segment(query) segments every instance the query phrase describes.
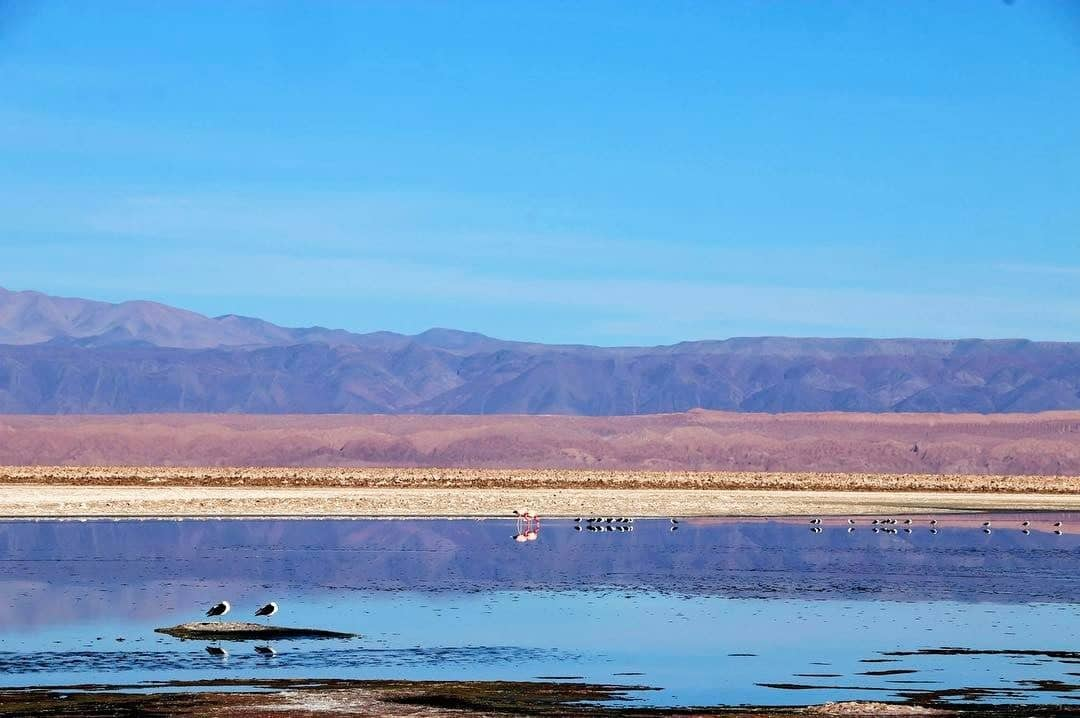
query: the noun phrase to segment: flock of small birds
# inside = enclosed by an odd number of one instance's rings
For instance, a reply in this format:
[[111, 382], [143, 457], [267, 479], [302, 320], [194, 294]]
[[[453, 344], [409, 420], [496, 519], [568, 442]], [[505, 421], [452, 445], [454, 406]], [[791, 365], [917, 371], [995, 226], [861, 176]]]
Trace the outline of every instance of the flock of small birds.
[[[912, 534], [913, 519], [907, 518], [901, 521], [893, 518], [885, 518], [881, 519], [871, 519], [872, 533], [898, 534], [902, 531], [906, 534]], [[811, 525], [810, 532], [815, 533], [822, 533], [821, 518], [813, 518], [808, 521]], [[1019, 524], [1022, 535], [1030, 535], [1031, 521], [1025, 520]], [[988, 520], [982, 523], [982, 532], [988, 535], [993, 533], [992, 522]], [[938, 532], [936, 519], [931, 519], [927, 522], [930, 527], [929, 532], [935, 536]], [[1054, 535], [1062, 535], [1061, 527], [1063, 522], [1058, 521], [1051, 524]], [[847, 532], [851, 533], [855, 531], [856, 520], [849, 517]]]
[[579, 517], [574, 519], [574, 527], [577, 532], [583, 530], [582, 523], [585, 523], [584, 530], [594, 532], [631, 532], [635, 529], [633, 528], [634, 518], [630, 517], [599, 517], [581, 518]]
[[[580, 517], [573, 519], [574, 531], [605, 532], [633, 532], [635, 519], [631, 517], [600, 516], [584, 518]], [[900, 533], [911, 534], [915, 523], [911, 518], [898, 519], [894, 518], [875, 518], [870, 521], [873, 533], [882, 533], [895, 535]], [[822, 518], [810, 518], [811, 533], [822, 533]], [[514, 515], [519, 518], [538, 522], [539, 518], [527, 511], [513, 511]], [[938, 535], [937, 519], [929, 519], [928, 523], [930, 535]], [[1029, 535], [1031, 522], [1026, 520], [1019, 524], [1022, 535]], [[855, 532], [857, 520], [853, 518], [847, 518], [847, 533]], [[992, 534], [992, 521], [987, 520], [982, 523], [982, 529], [985, 534]], [[1062, 522], [1058, 521], [1051, 524], [1054, 534], [1061, 535]], [[673, 517], [669, 519], [671, 532], [679, 528], [679, 519]]]

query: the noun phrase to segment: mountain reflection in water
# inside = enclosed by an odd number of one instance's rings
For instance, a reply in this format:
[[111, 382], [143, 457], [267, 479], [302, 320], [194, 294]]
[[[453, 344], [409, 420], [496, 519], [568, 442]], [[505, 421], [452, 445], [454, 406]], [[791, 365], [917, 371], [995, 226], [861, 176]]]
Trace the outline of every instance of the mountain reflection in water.
[[[797, 703], [851, 697], [902, 697], [906, 691], [978, 686], [1036, 700], [1024, 686], [1049, 679], [1065, 700], [1073, 700], [1066, 675], [1077, 665], [1054, 653], [1019, 661], [1017, 651], [1065, 651], [1080, 622], [1074, 607], [1080, 595], [1080, 536], [1070, 532], [1080, 521], [1076, 514], [994, 516], [991, 535], [971, 516], [970, 526], [956, 527], [943, 518], [932, 535], [928, 518], [914, 518], [910, 533], [873, 533], [869, 520], [827, 522], [815, 533], [805, 520], [683, 520], [675, 532], [666, 520], [637, 520], [633, 531], [589, 532], [566, 520], [545, 520], [536, 540], [518, 543], [515, 520], [245, 520], [8, 522], [0, 524], [0, 665], [4, 685], [154, 680], [215, 675], [263, 676], [288, 675], [388, 678], [526, 679], [548, 675], [579, 675], [596, 682], [620, 682], [620, 674], [663, 689], [646, 697], [654, 704]], [[272, 651], [255, 652], [253, 644], [228, 644], [208, 654], [200, 642], [182, 642], [153, 633], [153, 628], [199, 618], [207, 605], [228, 598], [239, 621], [270, 599], [282, 605], [274, 623], [359, 632], [361, 640], [276, 642]], [[944, 646], [981, 650], [978, 655], [925, 652]], [[1059, 520], [1066, 526], [1062, 536], [1047, 528]], [[1024, 519], [1033, 520], [1030, 535], [1020, 531]], [[877, 671], [869, 661], [890, 661]]]

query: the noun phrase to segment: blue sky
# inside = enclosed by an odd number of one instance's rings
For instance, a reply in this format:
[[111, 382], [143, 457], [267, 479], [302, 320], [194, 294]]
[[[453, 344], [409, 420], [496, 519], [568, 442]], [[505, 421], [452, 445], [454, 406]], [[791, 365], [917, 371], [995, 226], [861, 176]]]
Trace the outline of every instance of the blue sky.
[[875, 2], [407, 2], [0, 2], [0, 286], [111, 300], [147, 297], [214, 315], [234, 311], [286, 324], [413, 332], [442, 325], [516, 339], [607, 344], [645, 344], [751, 335], [1010, 337], [1080, 340], [1080, 4], [1067, 0]]

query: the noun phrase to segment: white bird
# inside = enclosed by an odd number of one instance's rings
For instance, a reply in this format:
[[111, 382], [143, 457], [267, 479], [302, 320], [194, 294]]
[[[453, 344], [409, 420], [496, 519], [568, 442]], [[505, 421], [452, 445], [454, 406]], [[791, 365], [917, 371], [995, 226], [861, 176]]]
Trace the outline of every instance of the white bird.
[[228, 601], [222, 601], [207, 610], [205, 615], [208, 617], [222, 617], [230, 611], [231, 607]]
[[274, 602], [270, 602], [257, 610], [254, 615], [258, 617], [262, 616], [268, 618], [274, 615], [278, 612], [278, 605]]

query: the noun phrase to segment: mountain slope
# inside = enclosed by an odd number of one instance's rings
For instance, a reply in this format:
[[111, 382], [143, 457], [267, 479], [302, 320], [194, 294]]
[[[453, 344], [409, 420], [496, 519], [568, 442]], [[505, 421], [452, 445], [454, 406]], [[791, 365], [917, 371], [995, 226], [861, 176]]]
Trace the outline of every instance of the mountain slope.
[[86, 346], [107, 346], [139, 342], [161, 347], [196, 349], [200, 348], [283, 345], [317, 341], [333, 344], [360, 341], [362, 336], [338, 330], [329, 330], [318, 327], [301, 329], [284, 328], [259, 319], [229, 315], [215, 318], [153, 302], [132, 301], [116, 304], [80, 299], [55, 297], [32, 291], [13, 292], [0, 288], [0, 344], [26, 345], [58, 340], [66, 340]]
[[0, 413], [134, 413], [139, 412], [537, 414], [617, 415], [677, 412], [697, 408], [761, 412], [834, 411], [899, 412], [1026, 412], [1080, 408], [1080, 344], [998, 340], [740, 338], [652, 347], [559, 346], [503, 341], [472, 333], [437, 329], [413, 337], [387, 332], [355, 334], [340, 330], [283, 328], [261, 320], [228, 315], [217, 319], [149, 302], [111, 304], [0, 290]]

